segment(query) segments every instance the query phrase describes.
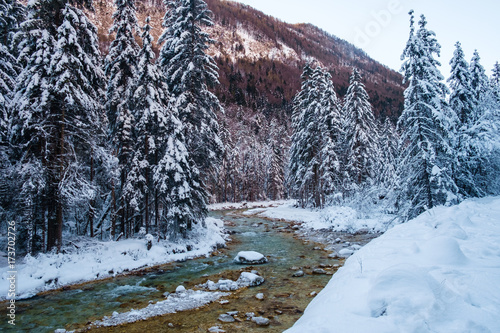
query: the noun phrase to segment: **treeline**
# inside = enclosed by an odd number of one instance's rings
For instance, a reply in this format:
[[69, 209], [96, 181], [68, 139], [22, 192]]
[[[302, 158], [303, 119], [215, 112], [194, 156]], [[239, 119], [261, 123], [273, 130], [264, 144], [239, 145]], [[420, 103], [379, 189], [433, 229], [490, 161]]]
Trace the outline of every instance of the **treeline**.
[[[188, 237], [194, 228], [203, 227], [207, 211], [208, 194], [206, 182], [212, 177], [221, 159], [224, 148], [220, 139], [217, 115], [222, 110], [218, 100], [209, 90], [218, 84], [217, 65], [205, 51], [213, 41], [200, 28], [212, 23], [206, 3], [201, 0], [169, 1], [163, 23], [164, 30], [159, 42], [162, 46], [159, 57], [155, 60], [149, 18], [139, 29], [134, 0], [116, 0], [111, 33], [114, 37], [105, 58], [100, 53], [97, 29], [88, 19], [83, 9], [91, 10], [91, 2], [42, 0], [29, 2], [26, 8], [12, 0], [1, 0], [0, 9], [2, 14], [0, 48], [1, 108], [0, 185], [2, 222], [17, 220], [19, 249], [31, 253], [60, 249], [65, 235], [85, 235], [115, 240], [132, 236], [143, 229], [159, 238]], [[136, 39], [137, 32], [141, 32], [139, 44]]]
[[404, 112], [397, 122], [397, 131], [388, 119], [382, 124], [376, 121], [358, 70], [354, 69], [346, 96], [342, 102], [338, 101], [328, 72], [319, 67], [313, 69], [307, 64], [302, 75], [302, 89], [296, 97], [292, 119], [293, 131], [289, 169], [289, 181], [295, 197], [299, 198], [302, 206], [321, 207], [333, 201], [353, 200], [379, 202], [384, 201], [387, 209], [400, 214], [405, 218], [411, 218], [434, 206], [454, 204], [463, 199], [499, 193], [500, 177], [500, 64], [495, 65], [491, 80], [486, 75], [476, 51], [469, 65], [465, 59], [460, 43], [456, 43], [456, 51], [451, 61], [452, 71], [448, 79], [450, 90], [445, 86], [435, 58], [440, 48], [433, 32], [427, 29], [426, 19], [423, 15], [416, 30], [412, 11], [411, 14], [410, 37], [403, 54], [403, 70], [406, 84]]
[[236, 107], [229, 107], [221, 117], [221, 136], [225, 149], [218, 173], [214, 174], [214, 178], [209, 183], [212, 195], [211, 200], [215, 202], [239, 202], [246, 201], [279, 200], [288, 197], [285, 181], [286, 164], [288, 157], [290, 130], [288, 117], [279, 118], [274, 115], [281, 113], [269, 111], [267, 117], [261, 110], [255, 111], [250, 108]]

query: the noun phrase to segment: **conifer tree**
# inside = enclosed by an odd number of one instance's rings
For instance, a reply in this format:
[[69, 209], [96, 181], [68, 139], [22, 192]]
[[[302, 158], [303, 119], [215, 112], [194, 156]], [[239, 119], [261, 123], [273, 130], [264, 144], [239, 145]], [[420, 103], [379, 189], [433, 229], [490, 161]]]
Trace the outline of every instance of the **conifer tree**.
[[[18, 161], [18, 173], [21, 180], [21, 195], [28, 213], [27, 218], [33, 227], [47, 225], [47, 249], [60, 248], [62, 241], [63, 220], [67, 208], [81, 200], [87, 201], [93, 193], [81, 155], [89, 157], [93, 139], [103, 122], [98, 103], [100, 96], [100, 57], [97, 44], [97, 30], [80, 10], [57, 1], [35, 1], [28, 4], [28, 20], [23, 24], [22, 39], [19, 58], [24, 67], [17, 82], [13, 108], [11, 142], [17, 147], [14, 158]], [[90, 5], [79, 1], [78, 5]]]
[[398, 179], [398, 176], [396, 170], [396, 161], [398, 157], [398, 143], [399, 137], [396, 128], [390, 119], [387, 116], [381, 125], [380, 134], [380, 143], [382, 164], [381, 167], [381, 173], [379, 170], [379, 177], [378, 181], [386, 187], [392, 187]]
[[[115, 38], [110, 46], [109, 52], [105, 60], [105, 72], [108, 78], [106, 97], [106, 108], [109, 121], [109, 133], [115, 156], [118, 158], [119, 180], [113, 179], [113, 197], [118, 199], [113, 203], [112, 222], [112, 234], [114, 235], [116, 215], [121, 211], [121, 232], [127, 235], [126, 221], [128, 220], [129, 204], [123, 197], [123, 189], [131, 161], [131, 153], [133, 145], [133, 128], [135, 124], [135, 120], [128, 107], [137, 67], [137, 56], [139, 47], [135, 39], [135, 32], [139, 30], [136, 15], [135, 0], [115, 0], [116, 11], [112, 14], [114, 21], [109, 33], [115, 33]], [[115, 188], [122, 189], [115, 194]]]
[[187, 140], [187, 149], [200, 173], [203, 181], [207, 180], [210, 174], [217, 166], [222, 155], [223, 145], [219, 137], [219, 129], [216, 112], [221, 112], [222, 108], [216, 96], [207, 89], [218, 84], [218, 75], [216, 63], [212, 57], [206, 54], [206, 50], [213, 41], [206, 32], [202, 31], [202, 26], [212, 26], [211, 13], [203, 0], [177, 0], [175, 1], [166, 1], [167, 11], [163, 24], [165, 30], [160, 38], [159, 43], [163, 43], [160, 54], [159, 62], [165, 74], [170, 92], [176, 99], [176, 107], [181, 121], [185, 126], [184, 136]]
[[412, 218], [424, 211], [438, 205], [448, 204], [456, 202], [456, 186], [451, 176], [452, 152], [447, 135], [451, 123], [450, 118], [452, 114], [446, 108], [446, 103], [444, 99], [445, 85], [441, 82], [443, 78], [438, 69], [439, 63], [433, 56], [439, 53], [440, 47], [435, 38], [435, 34], [427, 29], [427, 23], [423, 14], [419, 24], [420, 28], [415, 32], [413, 11], [410, 11], [410, 36], [402, 56], [404, 60], [402, 70], [408, 86], [404, 94], [405, 98], [404, 111], [398, 122], [398, 126], [401, 132], [401, 137], [399, 141], [400, 161], [398, 168], [398, 172], [401, 176], [403, 195], [409, 202], [410, 206], [404, 214], [408, 218]]
[[[483, 104], [489, 89], [489, 85], [488, 78], [483, 67], [480, 62], [480, 58], [479, 54], [476, 49], [470, 63], [469, 71], [471, 75], [471, 87], [477, 104], [481, 109], [481, 104]], [[479, 110], [479, 115], [483, 114]]]
[[268, 198], [272, 200], [280, 200], [283, 198], [284, 190], [284, 159], [283, 148], [278, 137], [283, 134], [275, 118], [270, 122], [269, 128], [268, 153], [270, 156], [268, 178]]
[[24, 6], [19, 2], [15, 0], [0, 0], [0, 44], [2, 44], [10, 49], [12, 47], [11, 43], [15, 33], [19, 30], [19, 26], [24, 19], [26, 14]]
[[292, 118], [293, 135], [291, 139], [290, 158], [290, 177], [289, 181], [293, 190], [299, 197], [303, 207], [308, 206], [321, 207], [320, 181], [320, 170], [322, 142], [323, 127], [318, 120], [321, 113], [321, 102], [322, 96], [320, 83], [323, 77], [323, 72], [321, 68], [312, 69], [309, 64], [306, 64], [302, 76], [302, 90], [295, 96]]
[[350, 78], [350, 84], [344, 101], [343, 112], [346, 118], [345, 129], [345, 137], [344, 146], [346, 150], [345, 155], [345, 171], [348, 183], [347, 186], [347, 191], [358, 188], [370, 180], [375, 178], [376, 171], [380, 164], [380, 153], [378, 145], [378, 131], [372, 110], [368, 95], [361, 80], [361, 75], [357, 69], [353, 69], [353, 72]]
[[[463, 197], [476, 196], [480, 196], [483, 192], [476, 182], [475, 174], [481, 171], [480, 163], [479, 151], [475, 145], [473, 136], [475, 136], [473, 129], [479, 119], [479, 111], [478, 91], [472, 87], [472, 77], [469, 66], [466, 61], [460, 43], [457, 42], [454, 55], [450, 62], [451, 68], [451, 74], [448, 80], [451, 91], [449, 102], [451, 107], [457, 116], [458, 122], [455, 130], [454, 147], [457, 159], [453, 174], [455, 182], [460, 192]], [[476, 81], [481, 78], [477, 76]], [[475, 82], [476, 86], [480, 82]]]
[[321, 133], [322, 141], [320, 173], [321, 175], [321, 190], [324, 202], [328, 196], [339, 190], [341, 183], [341, 165], [342, 142], [344, 133], [339, 103], [333, 84], [330, 73], [324, 70], [320, 88], [322, 92], [321, 101], [321, 112], [319, 121], [322, 128]]
[[171, 112], [166, 115], [166, 122], [167, 126], [166, 131], [168, 133], [159, 149], [163, 155], [153, 170], [153, 178], [154, 186], [158, 189], [158, 193], [163, 209], [160, 218], [161, 231], [166, 235], [173, 237], [180, 235], [185, 238], [188, 236], [194, 225], [200, 225], [205, 228], [205, 220], [208, 213], [207, 206], [207, 194], [205, 189], [202, 185], [198, 169], [194, 166], [194, 162], [190, 160], [190, 156], [184, 143], [185, 139], [183, 136], [183, 124], [178, 120], [175, 112]]
[[17, 75], [16, 67], [16, 61], [5, 45], [0, 44], [0, 118], [1, 142], [6, 144], [9, 114], [8, 116], [10, 100], [11, 99]]

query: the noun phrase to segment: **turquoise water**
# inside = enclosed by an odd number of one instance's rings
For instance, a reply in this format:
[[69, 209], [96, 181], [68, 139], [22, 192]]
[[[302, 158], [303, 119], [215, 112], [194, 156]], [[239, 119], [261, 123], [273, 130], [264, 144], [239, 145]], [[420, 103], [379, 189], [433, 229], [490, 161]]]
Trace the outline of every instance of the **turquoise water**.
[[[328, 259], [323, 251], [313, 251], [314, 244], [295, 239], [288, 233], [277, 232], [288, 226], [285, 222], [273, 222], [253, 217], [243, 217], [222, 212], [212, 212], [212, 216], [232, 222], [227, 228], [234, 233], [231, 237], [234, 241], [219, 256], [196, 259], [164, 266], [144, 274], [119, 277], [103, 281], [86, 284], [79, 289], [53, 292], [17, 302], [16, 325], [14, 331], [5, 319], [0, 322], [0, 331], [33, 332], [52, 332], [58, 328], [74, 329], [111, 314], [115, 311], [122, 312], [147, 306], [148, 302], [162, 300], [164, 292], [173, 292], [178, 285], [188, 285], [194, 280], [206, 281], [212, 275], [238, 270], [243, 266], [232, 263], [233, 259], [239, 251], [251, 250], [260, 252], [269, 257], [269, 264], [254, 267], [260, 272], [261, 266], [267, 282], [266, 290], [275, 289], [277, 293], [293, 292], [297, 286], [286, 281], [291, 274], [290, 267], [305, 267], [336, 263], [333, 259]], [[329, 278], [328, 276], [311, 276], [308, 281], [315, 285], [325, 285]]]

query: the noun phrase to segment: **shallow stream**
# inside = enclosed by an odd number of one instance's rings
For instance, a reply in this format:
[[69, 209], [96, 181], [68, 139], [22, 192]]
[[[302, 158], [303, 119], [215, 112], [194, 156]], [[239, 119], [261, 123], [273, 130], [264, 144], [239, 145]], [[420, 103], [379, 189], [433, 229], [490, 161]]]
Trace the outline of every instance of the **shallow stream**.
[[[51, 332], [59, 328], [81, 331], [124, 332], [207, 332], [208, 328], [219, 325], [227, 332], [281, 332], [292, 325], [298, 319], [313, 296], [325, 286], [342, 261], [328, 257], [329, 253], [318, 243], [302, 240], [295, 236], [291, 224], [286, 222], [266, 220], [255, 216], [242, 216], [240, 211], [212, 212], [213, 217], [224, 219], [227, 228], [232, 234], [227, 249], [222, 249], [214, 256], [164, 265], [130, 275], [79, 285], [16, 302], [16, 332]], [[177, 286], [182, 285], [189, 289], [209, 279], [216, 282], [221, 278], [237, 279], [241, 272], [255, 269], [265, 278], [265, 283], [260, 286], [242, 289], [222, 299], [229, 301], [225, 304], [215, 302], [199, 309], [156, 317], [143, 321], [115, 327], [96, 328], [88, 324], [113, 313], [146, 307], [149, 302], [163, 300], [165, 292], [174, 292]], [[270, 261], [263, 265], [249, 266], [233, 264], [233, 259], [239, 251], [261, 251]], [[270, 319], [270, 326], [260, 327], [245, 318], [245, 312], [254, 312], [256, 316], [262, 316]], [[232, 323], [222, 323], [217, 320], [218, 316], [229, 311], [239, 311], [237, 318], [242, 320]], [[292, 277], [293, 273], [300, 268], [306, 274], [302, 277]], [[322, 268], [328, 274], [312, 274], [314, 268]], [[9, 331], [3, 319], [0, 323], [0, 331]], [[254, 298], [257, 293], [264, 293], [264, 300]]]

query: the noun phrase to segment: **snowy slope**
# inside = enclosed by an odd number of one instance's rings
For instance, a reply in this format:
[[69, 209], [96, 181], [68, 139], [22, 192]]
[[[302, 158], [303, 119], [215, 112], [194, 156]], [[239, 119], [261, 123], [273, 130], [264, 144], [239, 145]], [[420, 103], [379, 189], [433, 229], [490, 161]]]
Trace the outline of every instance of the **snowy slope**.
[[364, 247], [346, 261], [345, 266], [338, 271], [323, 291], [310, 303], [304, 314], [287, 333], [304, 332], [385, 332], [500, 332], [500, 197], [468, 200], [455, 207], [438, 207], [424, 213], [410, 222], [396, 226]]

